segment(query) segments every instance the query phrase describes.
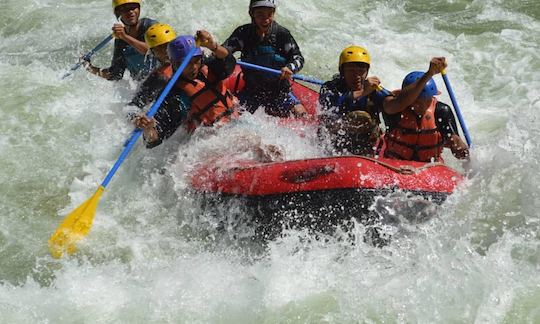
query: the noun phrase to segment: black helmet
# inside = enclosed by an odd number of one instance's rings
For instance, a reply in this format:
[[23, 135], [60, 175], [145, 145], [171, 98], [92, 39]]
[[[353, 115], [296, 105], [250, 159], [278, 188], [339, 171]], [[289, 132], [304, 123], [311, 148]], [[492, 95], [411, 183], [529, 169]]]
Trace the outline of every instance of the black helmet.
[[276, 5], [275, 0], [250, 0], [250, 4], [249, 8], [250, 10], [259, 7], [263, 7], [276, 8]]

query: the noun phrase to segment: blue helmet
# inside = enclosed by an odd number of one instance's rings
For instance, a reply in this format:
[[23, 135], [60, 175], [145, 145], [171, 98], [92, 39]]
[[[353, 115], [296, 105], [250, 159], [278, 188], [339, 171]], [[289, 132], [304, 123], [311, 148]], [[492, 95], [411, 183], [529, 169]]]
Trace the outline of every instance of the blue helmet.
[[[172, 64], [178, 64], [183, 61], [183, 60], [187, 55], [192, 48], [196, 46], [196, 42], [193, 36], [189, 35], [183, 35], [176, 38], [169, 43], [167, 47], [167, 52], [170, 60]], [[200, 48], [197, 48], [193, 56], [200, 56], [203, 54]]]
[[[440, 94], [435, 82], [431, 77], [428, 82], [426, 84], [419, 97], [425, 98], [429, 98]], [[417, 71], [413, 71], [408, 74], [404, 79], [402, 83], [402, 88], [414, 83], [415, 82], [424, 76], [424, 72]]]

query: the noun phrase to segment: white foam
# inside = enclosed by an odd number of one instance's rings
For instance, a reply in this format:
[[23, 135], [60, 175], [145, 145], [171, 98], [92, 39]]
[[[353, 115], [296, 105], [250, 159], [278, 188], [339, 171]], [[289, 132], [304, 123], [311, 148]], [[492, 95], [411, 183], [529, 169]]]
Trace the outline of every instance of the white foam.
[[[411, 70], [426, 70], [431, 56], [445, 55], [449, 61], [448, 74], [473, 140], [474, 176], [461, 191], [450, 198], [430, 221], [404, 226], [391, 245], [380, 250], [363, 243], [361, 225], [353, 233], [354, 245], [339, 235], [318, 241], [303, 232], [289, 232], [290, 236], [271, 242], [266, 250], [217, 235], [211, 217], [199, 209], [198, 201], [187, 192], [187, 177], [195, 164], [214, 154], [234, 154], [245, 138], [258, 138], [262, 144], [279, 145], [288, 160], [324, 155], [312, 132], [300, 137], [261, 113], [243, 116], [237, 125], [226, 126], [211, 135], [197, 134], [188, 142], [181, 130], [160, 147], [147, 151], [140, 142], [114, 177], [101, 200], [90, 235], [82, 242], [78, 256], [60, 261], [51, 260], [45, 242], [64, 216], [92, 194], [115, 161], [132, 129], [124, 121], [122, 110], [135, 88], [127, 80], [116, 84], [89, 75], [82, 69], [61, 83], [56, 77], [110, 32], [112, 13], [109, 4], [95, 2], [71, 4], [27, 0], [4, 5], [0, 18], [10, 23], [0, 27], [0, 71], [2, 126], [0, 132], [0, 183], [0, 322], [18, 323], [41, 322], [311, 322], [524, 322], [537, 320], [538, 268], [539, 149], [538, 112], [540, 105], [539, 21], [525, 14], [509, 9], [509, 1], [460, 3], [318, 1], [280, 2], [277, 20], [292, 31], [307, 61], [303, 73], [327, 80], [337, 72], [338, 53], [349, 44], [365, 45], [372, 57], [371, 74], [379, 76], [387, 89], [399, 88], [402, 78]], [[222, 42], [237, 25], [249, 22], [246, 3], [204, 0], [186, 3], [166, 0], [143, 3], [143, 14], [173, 25], [179, 34], [193, 34], [198, 28], [206, 28]], [[109, 66], [111, 45], [94, 57], [99, 67]], [[451, 103], [440, 78], [436, 77], [442, 101]], [[250, 159], [254, 155], [248, 144], [241, 155]], [[449, 154], [445, 158], [458, 165]]]

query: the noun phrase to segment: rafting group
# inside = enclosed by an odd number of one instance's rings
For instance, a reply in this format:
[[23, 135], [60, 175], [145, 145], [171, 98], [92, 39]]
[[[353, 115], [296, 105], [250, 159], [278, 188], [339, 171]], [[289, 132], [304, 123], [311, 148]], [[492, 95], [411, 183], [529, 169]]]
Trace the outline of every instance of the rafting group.
[[[291, 90], [291, 79], [304, 67], [304, 59], [297, 43], [289, 31], [274, 20], [276, 5], [274, 0], [250, 0], [249, 11], [251, 23], [238, 27], [224, 43], [219, 45], [211, 34], [204, 30], [197, 31], [195, 37], [188, 35], [178, 36], [172, 27], [148, 18], [140, 18], [141, 0], [113, 0], [114, 13], [119, 20], [112, 28], [115, 41], [111, 67], [103, 69], [93, 66], [87, 56], [82, 62], [89, 72], [108, 80], [121, 80], [126, 69], [134, 80], [140, 81], [139, 90], [130, 103], [129, 120], [142, 131], [147, 147], [155, 147], [181, 127], [186, 127], [189, 133], [201, 126], [217, 126], [238, 118], [243, 113], [252, 113], [261, 108], [271, 116], [302, 118], [314, 118]], [[381, 87], [379, 77], [369, 75], [371, 60], [367, 50], [359, 46], [349, 46], [342, 51], [339, 57], [338, 74], [330, 81], [321, 83], [319, 95], [319, 136], [331, 139], [332, 153], [374, 156], [382, 153], [384, 157], [425, 162], [441, 160], [442, 147], [450, 148], [454, 156], [460, 159], [469, 159], [468, 145], [462, 140], [451, 108], [436, 99], [440, 93], [432, 77], [445, 69], [447, 65], [444, 57], [433, 57], [426, 72], [414, 71], [406, 75], [399, 90], [389, 91]], [[153, 118], [144, 115], [144, 108], [157, 98], [193, 47], [195, 52]], [[235, 52], [241, 52], [240, 60], [255, 67], [242, 68], [243, 87], [240, 91], [227, 87], [226, 81], [236, 69]], [[263, 68], [277, 70], [277, 74], [269, 74]], [[381, 132], [381, 115], [387, 132]]]
[[[447, 64], [444, 57], [433, 57], [426, 72], [412, 71], [404, 77], [401, 89], [390, 91], [383, 88], [378, 77], [369, 75], [371, 60], [367, 50], [359, 46], [348, 46], [339, 55], [338, 72], [331, 81], [324, 82], [297, 74], [304, 67], [304, 59], [297, 43], [289, 31], [273, 20], [276, 10], [275, 0], [250, 0], [248, 12], [252, 22], [237, 28], [221, 46], [208, 31], [200, 30], [194, 35], [178, 36], [171, 26], [148, 18], [140, 18], [141, 0], [112, 0], [113, 9], [118, 21], [112, 28], [113, 33], [80, 59], [63, 78], [83, 65], [90, 73], [109, 80], [122, 80], [126, 69], [138, 84], [138, 91], [128, 105], [126, 115], [135, 128], [118, 159], [94, 194], [69, 214], [49, 239], [50, 253], [57, 258], [77, 251], [76, 243], [89, 233], [99, 201], [105, 189], [142, 134], [148, 149], [157, 146], [183, 126], [189, 133], [236, 122], [244, 114], [253, 113], [259, 109], [282, 120], [316, 125], [321, 145], [328, 146], [329, 157], [283, 161], [283, 155], [277, 147], [256, 159], [221, 163], [219, 159], [204, 162], [192, 172], [188, 181], [193, 189], [207, 198], [211, 207], [215, 197], [219, 206], [224, 199], [241, 197], [253, 214], [257, 231], [267, 238], [272, 236], [273, 228], [304, 226], [311, 228], [331, 228], [354, 218], [367, 226], [375, 226], [379, 217], [371, 215], [370, 208], [375, 198], [398, 190], [418, 195], [439, 203], [459, 185], [464, 176], [443, 163], [441, 156], [444, 147], [449, 148], [457, 159], [469, 160], [470, 139], [445, 71]], [[93, 66], [90, 57], [115, 37], [111, 67], [103, 69]], [[440, 73], [443, 77], [455, 111], [436, 99], [440, 93], [432, 77]], [[319, 93], [293, 80], [302, 80], [320, 85]], [[458, 118], [467, 143], [461, 139], [454, 113]], [[232, 55], [241, 51], [240, 62]], [[310, 217], [287, 217], [299, 213]]]

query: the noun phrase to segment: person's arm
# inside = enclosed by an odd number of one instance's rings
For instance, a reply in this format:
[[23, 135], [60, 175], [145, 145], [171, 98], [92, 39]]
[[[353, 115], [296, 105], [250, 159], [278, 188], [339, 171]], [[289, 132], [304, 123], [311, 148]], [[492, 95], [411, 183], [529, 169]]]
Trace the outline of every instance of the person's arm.
[[444, 146], [450, 148], [454, 156], [459, 159], [469, 159], [469, 148], [459, 135], [458, 130], [457, 124], [453, 113], [450, 107], [444, 103], [438, 102], [436, 107], [435, 114], [435, 118], [438, 130], [439, 130], [443, 138]]
[[223, 80], [230, 76], [234, 70], [236, 65], [236, 60], [232, 54], [223, 46], [218, 45], [210, 33], [204, 30], [199, 30], [197, 33], [197, 39], [203, 47], [205, 47], [211, 50], [213, 54], [212, 56], [204, 59], [204, 64], [208, 66], [208, 80], [211, 82], [215, 82]]
[[428, 71], [417, 81], [413, 84], [402, 89], [400, 93], [397, 97], [392, 97], [390, 96], [384, 101], [383, 108], [386, 113], [391, 115], [396, 114], [401, 112], [414, 103], [424, 88], [427, 82], [435, 75], [441, 72], [447, 65], [444, 57], [435, 57], [431, 59]]
[[[137, 50], [140, 54], [145, 55], [147, 55], [146, 54], [148, 50], [148, 45], [143, 41], [137, 39], [137, 38], [133, 37], [127, 33], [123, 24], [114, 24], [112, 28], [113, 33], [116, 38], [122, 40]], [[141, 23], [141, 25], [139, 28], [144, 28]]]
[[159, 137], [156, 127], [156, 119], [148, 117], [142, 113], [135, 116], [132, 121], [135, 127], [142, 129], [143, 133], [143, 137], [146, 143], [153, 143], [157, 141]]
[[378, 120], [380, 119], [379, 113], [383, 112], [383, 109], [384, 103], [389, 97], [393, 97], [394, 95], [386, 89], [381, 89], [383, 90], [375, 90], [371, 92], [368, 96], [368, 97], [374, 105], [367, 107], [366, 111], [370, 113], [372, 116]]
[[159, 145], [166, 139], [173, 135], [186, 119], [188, 111], [191, 106], [189, 99], [183, 94], [173, 90], [166, 98], [164, 102], [154, 117], [156, 121], [155, 126], [153, 131], [148, 133], [148, 137], [145, 136], [146, 147], [150, 149]]
[[89, 61], [88, 64], [86, 66], [86, 70], [92, 74], [98, 76], [107, 80], [113, 80], [112, 75], [109, 71], [109, 69], [102, 69], [92, 65]]
[[291, 79], [292, 75], [297, 73], [303, 68], [304, 64], [304, 58], [297, 43], [294, 38], [288, 30], [283, 29], [278, 37], [282, 39], [283, 44], [280, 44], [284, 52], [284, 55], [287, 61], [285, 67], [281, 68], [282, 73], [281, 75], [281, 79]]
[[220, 45], [216, 42], [214, 38], [208, 31], [204, 30], [198, 30], [196, 33], [196, 38], [199, 43], [200, 41], [200, 46], [208, 48], [212, 52], [215, 57], [219, 59], [223, 59], [229, 56], [229, 51], [225, 47]]
[[[338, 86], [339, 79], [335, 79], [326, 83], [320, 88], [319, 102], [323, 108], [323, 109], [331, 111], [339, 111], [344, 113], [355, 110], [364, 110], [370, 113], [372, 113], [365, 104], [368, 98], [371, 98], [378, 106], [382, 106], [382, 102], [388, 94], [384, 92], [374, 92], [375, 87], [368, 84], [366, 79], [366, 87], [371, 87], [374, 89], [357, 91], [349, 91], [343, 92], [339, 91]], [[372, 77], [377, 81], [377, 85], [379, 83], [378, 78]], [[361, 92], [361, 95], [357, 95], [357, 92]], [[369, 93], [366, 95], [363, 93]]]
[[122, 48], [121, 44], [119, 40], [115, 40], [113, 57], [109, 68], [103, 69], [93, 66], [88, 60], [88, 64], [86, 66], [86, 70], [90, 73], [111, 81], [121, 80], [127, 65], [125, 60], [122, 54]]
[[443, 136], [443, 141], [446, 142], [453, 134], [458, 134], [458, 130], [456, 121], [453, 113], [450, 106], [446, 104], [441, 102], [437, 102], [435, 110], [435, 119], [437, 127]]
[[449, 146], [448, 146], [451, 150], [454, 156], [458, 159], [465, 160], [469, 160], [470, 156], [469, 148], [459, 135], [455, 134], [450, 137], [449, 141]]
[[218, 82], [224, 80], [230, 76], [233, 72], [235, 68], [236, 64], [236, 60], [232, 54], [230, 54], [222, 59], [220, 59], [214, 56], [209, 57], [204, 59], [204, 63], [208, 68], [208, 74], [207, 79], [211, 82]]
[[162, 89], [166, 86], [167, 82], [156, 73], [152, 73], [146, 78], [137, 92], [129, 104], [130, 105], [136, 106], [141, 109], [156, 99], [160, 93]]
[[244, 25], [239, 27], [235, 29], [231, 35], [225, 41], [221, 46], [225, 48], [230, 53], [228, 54], [233, 54], [238, 51], [242, 51], [244, 49], [246, 38], [246, 31], [247, 25]]

